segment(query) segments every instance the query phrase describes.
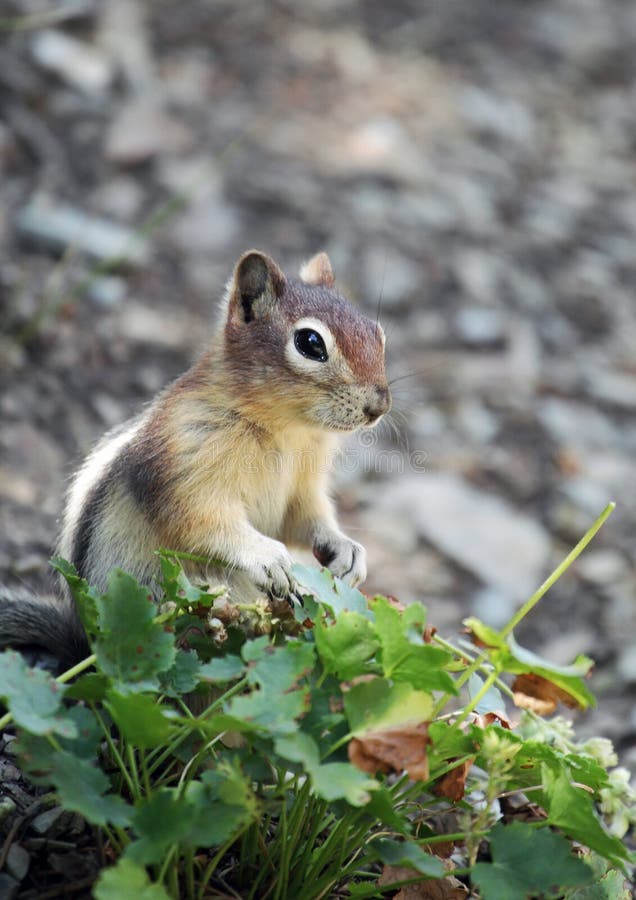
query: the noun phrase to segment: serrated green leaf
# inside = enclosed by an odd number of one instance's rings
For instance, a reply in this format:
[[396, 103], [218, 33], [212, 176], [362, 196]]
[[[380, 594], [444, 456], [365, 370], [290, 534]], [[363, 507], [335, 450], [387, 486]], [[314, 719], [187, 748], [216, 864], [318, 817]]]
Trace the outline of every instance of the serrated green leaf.
[[303, 587], [323, 604], [327, 606], [336, 618], [344, 610], [358, 613], [366, 618], [372, 618], [372, 614], [368, 607], [367, 601], [363, 594], [348, 585], [340, 579], [336, 579], [328, 569], [318, 569], [295, 564], [292, 568], [292, 573], [301, 589], [301, 594]]
[[223, 657], [215, 658], [208, 663], [201, 665], [198, 676], [201, 681], [210, 682], [223, 683], [237, 679], [245, 673], [245, 665], [239, 657], [233, 656], [225, 656]]
[[402, 613], [383, 597], [378, 597], [370, 604], [376, 620], [376, 632], [381, 644], [380, 662], [385, 676], [399, 682], [405, 682], [418, 690], [442, 690], [456, 695], [457, 691], [453, 679], [442, 669], [452, 661], [452, 655], [442, 648], [432, 646], [424, 642], [421, 632], [416, 631], [415, 625], [422, 625], [426, 615], [421, 605], [415, 604]]
[[160, 691], [170, 697], [176, 697], [194, 691], [200, 680], [199, 673], [201, 666], [198, 656], [194, 651], [186, 651], [178, 648], [172, 667], [165, 672], [159, 674]]
[[168, 741], [175, 730], [175, 726], [152, 697], [142, 694], [122, 694], [111, 688], [108, 693], [104, 704], [123, 737], [137, 748], [146, 749], [156, 747]]
[[174, 637], [165, 631], [163, 626], [153, 621], [156, 614], [156, 608], [148, 589], [140, 585], [130, 576], [118, 569], [110, 574], [107, 593], [97, 600], [98, 622], [101, 632], [96, 642], [96, 650], [98, 663], [103, 672], [118, 682], [121, 690], [141, 690], [156, 686], [156, 675], [171, 668], [175, 657]]
[[111, 824], [124, 827], [129, 824], [131, 809], [120, 796], [105, 793], [111, 786], [109, 780], [103, 771], [96, 766], [93, 760], [83, 759], [66, 750], [52, 751], [50, 746], [44, 738], [23, 733], [20, 738], [19, 749], [23, 760], [34, 781], [48, 785], [53, 785], [63, 806], [82, 815], [91, 823], [97, 825]]
[[252, 689], [250, 693], [232, 698], [225, 711], [233, 719], [245, 721], [249, 726], [264, 730], [269, 730], [272, 734], [281, 735], [293, 733], [298, 728], [294, 720], [308, 711], [309, 693], [307, 685], [299, 686], [299, 682], [312, 671], [315, 661], [315, 650], [313, 645], [307, 642], [291, 641], [281, 646], [274, 646], [267, 642], [251, 641], [245, 647], [247, 657], [257, 659], [248, 666], [247, 677]]
[[75, 681], [67, 687], [65, 697], [72, 699], [99, 703], [104, 699], [107, 690], [112, 681], [106, 676], [98, 673], [88, 673], [81, 676]]
[[312, 771], [312, 784], [317, 795], [328, 801], [333, 801], [339, 799], [345, 799], [350, 805], [358, 807], [367, 804], [371, 798], [371, 793], [379, 787], [379, 782], [350, 764], [342, 762], [334, 762], [320, 765]]
[[59, 712], [65, 688], [42, 669], [29, 668], [20, 654], [14, 651], [8, 650], [0, 654], [0, 697], [5, 699], [16, 724], [30, 732], [37, 735], [56, 734], [69, 738], [77, 738], [77, 728], [72, 718]]
[[298, 641], [291, 641], [282, 646], [267, 645], [263, 654], [254, 664], [249, 667], [247, 675], [250, 683], [257, 685], [264, 691], [274, 694], [280, 694], [294, 689], [302, 678], [309, 674], [315, 664], [315, 649], [311, 643]]
[[204, 772], [198, 780], [190, 781], [184, 791], [174, 788], [162, 788], [155, 791], [134, 813], [132, 824], [139, 839], [126, 850], [126, 857], [145, 865], [161, 861], [166, 850], [173, 844], [191, 848], [218, 846], [258, 816], [258, 805], [248, 780], [234, 761], [222, 760], [215, 769]]
[[115, 866], [103, 870], [93, 890], [95, 900], [170, 900], [170, 896], [160, 884], [152, 884], [145, 869], [127, 858], [121, 858]]
[[307, 772], [312, 772], [320, 763], [320, 756], [318, 746], [315, 740], [309, 735], [300, 731], [296, 731], [295, 733], [285, 736], [277, 738], [274, 745], [275, 751], [277, 754], [290, 761], [302, 764], [304, 768]]
[[394, 684], [382, 678], [374, 678], [373, 680], [356, 685], [342, 695], [351, 732], [357, 737], [371, 731], [391, 729], [408, 724], [417, 724], [430, 720], [434, 704], [430, 694], [415, 690], [407, 684], [402, 683]]
[[563, 895], [563, 900], [634, 900], [632, 890], [623, 874], [615, 868], [604, 874], [593, 883], [588, 886], [569, 890]]
[[573, 855], [571, 845], [563, 836], [546, 828], [537, 829], [524, 822], [513, 822], [507, 825], [497, 824], [490, 833], [490, 846], [493, 863], [478, 863], [472, 867], [471, 878], [479, 887], [483, 900], [525, 900], [529, 897], [547, 893], [551, 896], [556, 896], [555, 891], [562, 892], [562, 888], [587, 884], [593, 879], [593, 872], [583, 861]]
[[426, 852], [416, 844], [410, 841], [397, 841], [384, 838], [380, 838], [369, 842], [368, 849], [384, 863], [390, 866], [410, 868], [430, 878], [442, 878], [446, 873], [442, 860]]
[[193, 815], [192, 804], [187, 801], [179, 788], [156, 788], [150, 796], [139, 804], [132, 817], [132, 826], [139, 839], [128, 848], [126, 856], [137, 863], [145, 865], [151, 865], [162, 860], [166, 851], [171, 845], [180, 843], [189, 832]]
[[605, 830], [596, 813], [592, 797], [584, 788], [574, 786], [568, 772], [561, 765], [558, 770], [551, 766], [544, 764], [542, 768], [542, 780], [549, 824], [561, 828], [563, 832], [611, 861], [619, 863], [629, 857], [627, 849], [621, 840], [611, 835]]
[[[308, 709], [309, 700], [307, 691], [298, 690], [276, 696], [269, 692], [256, 690], [248, 695], [236, 697], [229, 702], [227, 711], [229, 717], [237, 722], [238, 730], [245, 730], [240, 726], [243, 722], [248, 726], [248, 730], [256, 729], [278, 735], [293, 734], [297, 728], [296, 719], [303, 715]], [[234, 725], [230, 725], [226, 727], [234, 730]]]
[[102, 730], [92, 711], [85, 706], [75, 704], [67, 709], [66, 714], [75, 724], [77, 733], [74, 739], [59, 738], [60, 747], [82, 758], [89, 759], [95, 756], [98, 746], [103, 738]]
[[335, 620], [328, 620], [324, 617], [320, 617], [315, 621], [314, 632], [317, 650], [326, 670], [342, 679], [348, 680], [360, 675], [379, 670], [377, 665], [373, 663], [372, 659], [380, 645], [373, 626], [368, 619], [356, 612], [342, 611]]
[[179, 609], [194, 606], [203, 606], [208, 607], [212, 605], [217, 597], [224, 593], [224, 589], [210, 592], [206, 587], [194, 585], [186, 575], [181, 564], [178, 559], [171, 555], [170, 550], [161, 550], [158, 554], [160, 558], [160, 562], [162, 573], [162, 587], [164, 591], [166, 600], [174, 603]]
[[98, 592], [88, 584], [86, 580], [80, 577], [73, 565], [61, 557], [55, 557], [50, 560], [52, 567], [62, 575], [66, 581], [74, 601], [77, 607], [82, 624], [89, 635], [94, 636], [97, 632], [97, 604]]

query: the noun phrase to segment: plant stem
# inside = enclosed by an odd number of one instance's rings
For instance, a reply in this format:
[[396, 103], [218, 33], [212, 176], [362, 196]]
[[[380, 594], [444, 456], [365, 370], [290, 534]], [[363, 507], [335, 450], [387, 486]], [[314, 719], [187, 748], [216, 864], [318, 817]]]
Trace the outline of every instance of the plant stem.
[[606, 507], [586, 533], [565, 558], [536, 591], [523, 605], [499, 633], [502, 638], [506, 638], [543, 597], [550, 588], [562, 575], [576, 559], [591, 541], [614, 510], [616, 505], [612, 500]]

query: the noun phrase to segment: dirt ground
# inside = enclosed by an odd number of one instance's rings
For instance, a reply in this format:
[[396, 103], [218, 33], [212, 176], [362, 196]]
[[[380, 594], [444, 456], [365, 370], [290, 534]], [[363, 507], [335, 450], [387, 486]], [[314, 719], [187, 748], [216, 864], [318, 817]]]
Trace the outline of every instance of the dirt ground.
[[518, 632], [521, 642], [561, 663], [585, 652], [598, 660], [591, 686], [600, 698], [598, 710], [578, 720], [581, 734], [601, 733], [615, 740], [625, 762], [636, 764], [636, 299], [636, 6], [629, 0], [535, 0], [531, 3], [445, 0], [309, 0], [239, 3], [229, 0], [58, 0], [3, 0], [0, 7], [0, 262], [2, 398], [0, 579], [51, 591], [48, 567], [67, 478], [99, 435], [135, 411], [195, 358], [211, 328], [215, 305], [237, 256], [248, 247], [261, 247], [291, 271], [320, 248], [329, 251], [341, 289], [386, 326], [389, 375], [394, 381], [394, 410], [385, 426], [350, 439], [337, 469], [338, 499], [345, 527], [369, 549], [369, 589], [424, 601], [441, 632], [454, 638], [469, 613], [501, 626], [613, 499], [619, 505], [599, 537]]

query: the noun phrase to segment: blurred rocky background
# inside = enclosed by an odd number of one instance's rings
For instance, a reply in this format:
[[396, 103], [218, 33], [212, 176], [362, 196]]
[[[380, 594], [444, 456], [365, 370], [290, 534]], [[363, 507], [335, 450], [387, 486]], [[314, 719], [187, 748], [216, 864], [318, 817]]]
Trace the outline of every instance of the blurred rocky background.
[[330, 253], [342, 289], [385, 325], [395, 407], [388, 424], [350, 440], [338, 468], [339, 503], [347, 529], [368, 547], [370, 563], [368, 589], [424, 601], [441, 632], [453, 638], [469, 613], [500, 627], [614, 498], [619, 506], [598, 538], [518, 631], [521, 642], [561, 663], [583, 651], [598, 660], [592, 686], [600, 698], [599, 710], [579, 719], [579, 731], [612, 737], [628, 763], [636, 763], [636, 299], [636, 5], [630, 0], [393, 0], [252, 0], [0, 0], [0, 295], [3, 307], [0, 578], [51, 591], [48, 566], [67, 478], [100, 433], [128, 417], [193, 360], [209, 333], [216, 301], [239, 253], [253, 245], [268, 251], [289, 270], [321, 248]]

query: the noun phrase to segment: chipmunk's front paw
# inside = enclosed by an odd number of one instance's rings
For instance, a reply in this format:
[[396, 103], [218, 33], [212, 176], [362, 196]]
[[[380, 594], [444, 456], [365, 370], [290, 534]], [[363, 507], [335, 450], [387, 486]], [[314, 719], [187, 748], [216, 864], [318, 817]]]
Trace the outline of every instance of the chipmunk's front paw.
[[367, 575], [366, 558], [366, 552], [363, 546], [341, 534], [332, 533], [328, 536], [320, 535], [314, 543], [313, 550], [315, 556], [320, 563], [328, 568], [334, 575], [343, 579], [354, 586], [364, 581]]
[[247, 569], [248, 574], [257, 586], [266, 594], [279, 598], [286, 598], [295, 591], [296, 587], [295, 581], [291, 573], [293, 561], [284, 544], [273, 540], [267, 540], [267, 554], [262, 554], [258, 560], [254, 560]]

